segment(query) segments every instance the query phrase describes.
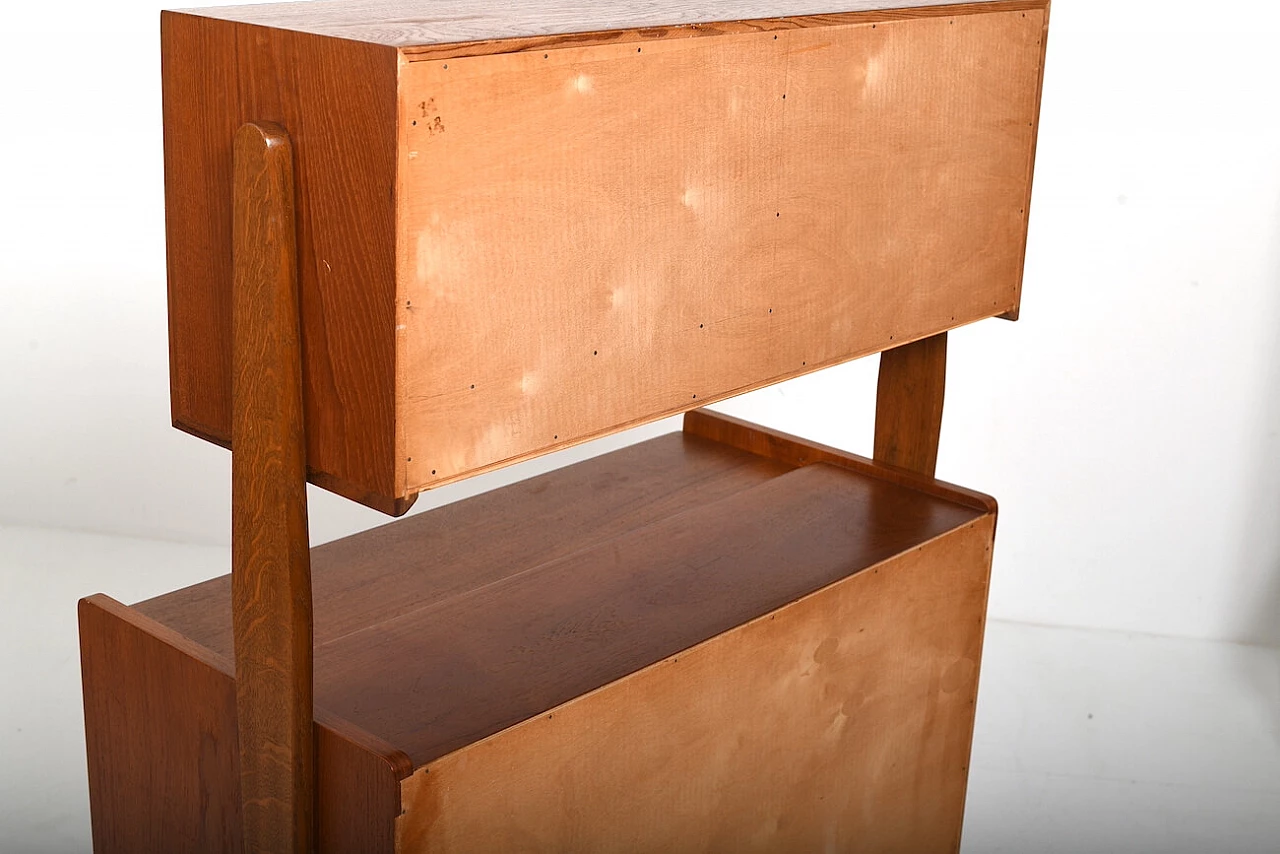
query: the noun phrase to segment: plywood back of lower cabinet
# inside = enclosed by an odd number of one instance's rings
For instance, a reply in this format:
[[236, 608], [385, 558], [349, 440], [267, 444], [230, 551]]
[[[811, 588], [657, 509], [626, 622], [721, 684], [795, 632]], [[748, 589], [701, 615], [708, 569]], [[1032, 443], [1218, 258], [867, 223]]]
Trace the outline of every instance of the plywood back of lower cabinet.
[[899, 20], [830, 16], [821, 25], [725, 32], [714, 36], [575, 43], [572, 39], [518, 52], [444, 58], [401, 53], [397, 181], [396, 428], [398, 490], [409, 493], [987, 317], [1018, 311], [1047, 11], [1041, 4], [995, 4]]
[[400, 854], [466, 854], [495, 851], [616, 852], [955, 852], [960, 839], [995, 516], [985, 516], [675, 655], [433, 761], [403, 780], [396, 850]]

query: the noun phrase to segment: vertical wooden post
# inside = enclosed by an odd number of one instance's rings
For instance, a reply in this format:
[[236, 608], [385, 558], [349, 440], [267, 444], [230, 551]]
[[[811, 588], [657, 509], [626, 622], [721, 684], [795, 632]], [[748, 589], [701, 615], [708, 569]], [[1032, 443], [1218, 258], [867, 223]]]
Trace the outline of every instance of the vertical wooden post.
[[305, 484], [305, 454], [291, 144], [284, 130], [271, 124], [246, 124], [234, 138], [232, 470], [232, 588], [241, 790], [245, 854], [302, 854], [312, 847], [314, 804], [312, 608]]
[[945, 389], [946, 353], [947, 334], [943, 332], [881, 353], [879, 371], [873, 456], [875, 460], [931, 476], [935, 473]]

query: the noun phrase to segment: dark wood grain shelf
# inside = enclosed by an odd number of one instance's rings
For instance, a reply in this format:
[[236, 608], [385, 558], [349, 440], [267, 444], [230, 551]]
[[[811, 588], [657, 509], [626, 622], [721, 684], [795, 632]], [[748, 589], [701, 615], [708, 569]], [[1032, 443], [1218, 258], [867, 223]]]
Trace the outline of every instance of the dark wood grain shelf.
[[[416, 767], [589, 692], [974, 520], [982, 511], [826, 462], [798, 468], [694, 435], [674, 433], [313, 549], [317, 705], [404, 751]], [[228, 576], [139, 603], [137, 610], [228, 659], [233, 656]]]

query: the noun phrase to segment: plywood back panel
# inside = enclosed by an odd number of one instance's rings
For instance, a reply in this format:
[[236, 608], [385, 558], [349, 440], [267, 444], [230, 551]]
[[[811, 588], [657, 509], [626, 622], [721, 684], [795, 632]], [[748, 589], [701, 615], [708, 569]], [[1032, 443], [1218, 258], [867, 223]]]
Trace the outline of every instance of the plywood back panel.
[[402, 783], [402, 814], [397, 823], [397, 852], [675, 852], [949, 852], [958, 848], [978, 674], [994, 516], [986, 516], [690, 649], [422, 767]]
[[398, 183], [397, 434], [399, 485], [407, 493], [1013, 309], [1018, 305], [1046, 10], [1032, 8], [680, 39], [401, 62]]

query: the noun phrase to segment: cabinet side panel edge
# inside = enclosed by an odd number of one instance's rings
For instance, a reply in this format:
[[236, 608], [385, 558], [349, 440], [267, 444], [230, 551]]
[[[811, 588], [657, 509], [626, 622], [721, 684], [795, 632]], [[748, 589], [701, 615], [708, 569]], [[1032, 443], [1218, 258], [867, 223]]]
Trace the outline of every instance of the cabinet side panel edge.
[[249, 121], [272, 121], [287, 129], [295, 148], [300, 291], [308, 461], [314, 483], [381, 510], [406, 497], [395, 486], [394, 393], [395, 252], [394, 229], [398, 54], [394, 48], [165, 11], [161, 17], [165, 137], [165, 167], [172, 413], [176, 426], [222, 445], [230, 443], [231, 235], [231, 139], [238, 126]]
[[[96, 854], [166, 854], [177, 850], [197, 854], [235, 854], [242, 850], [235, 692], [231, 663], [139, 612], [99, 594], [80, 601], [79, 614], [92, 830]], [[409, 772], [404, 755], [342, 720], [316, 710], [319, 854], [391, 854], [394, 846], [394, 823], [399, 811], [399, 780]]]

